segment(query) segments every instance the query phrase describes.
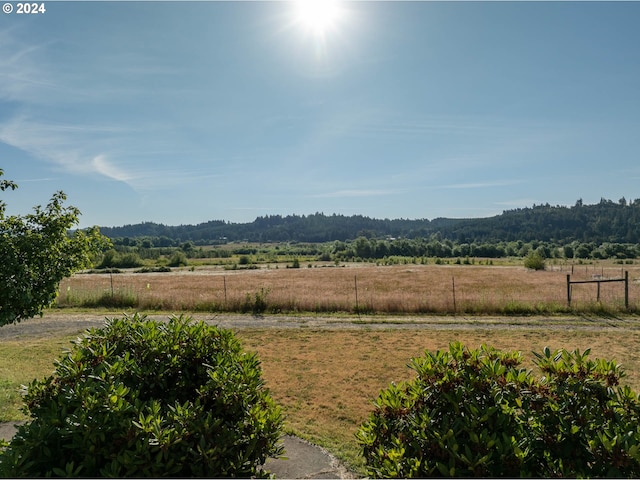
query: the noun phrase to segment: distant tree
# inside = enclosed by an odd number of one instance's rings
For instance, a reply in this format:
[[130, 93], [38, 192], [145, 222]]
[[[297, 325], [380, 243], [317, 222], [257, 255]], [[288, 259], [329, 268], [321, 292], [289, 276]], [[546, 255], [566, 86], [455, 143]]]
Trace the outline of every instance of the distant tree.
[[103, 257], [102, 255], [102, 260], [97, 268], [112, 268], [116, 266], [119, 260], [118, 252], [115, 249], [111, 248], [104, 252]]
[[548, 245], [539, 245], [535, 251], [544, 259], [553, 257], [552, 256], [552, 254], [551, 250]]
[[575, 257], [577, 258], [584, 259], [589, 258], [592, 249], [587, 245], [585, 244], [581, 244], [576, 248], [575, 253]]
[[572, 246], [570, 245], [565, 245], [564, 248], [564, 254], [565, 258], [570, 259], [572, 259], [574, 256], [574, 250]]
[[185, 253], [182, 251], [175, 251], [172, 255], [170, 259], [168, 264], [170, 267], [174, 267], [187, 266], [188, 264], [187, 258]]
[[545, 259], [536, 251], [529, 253], [524, 262], [524, 266], [528, 269], [539, 270], [544, 270], [546, 266], [545, 263]]
[[[97, 226], [85, 231], [77, 230], [70, 236], [67, 231], [78, 223], [80, 213], [77, 208], [63, 206], [67, 196], [61, 191], [54, 193], [47, 207], [36, 206], [33, 213], [22, 216], [18, 215], [6, 216], [6, 203], [0, 200], [0, 294], [0, 325], [15, 323], [38, 315], [55, 300], [60, 281], [74, 272], [90, 265], [92, 256], [99, 253], [108, 243], [107, 239], [100, 234]], [[13, 190], [18, 187], [13, 181], [1, 180], [0, 191]], [[4, 171], [0, 168], [0, 176], [4, 176]]]
[[355, 242], [354, 241], [355, 256], [362, 258], [371, 258], [372, 250], [370, 242], [366, 237], [362, 236], [357, 238]]

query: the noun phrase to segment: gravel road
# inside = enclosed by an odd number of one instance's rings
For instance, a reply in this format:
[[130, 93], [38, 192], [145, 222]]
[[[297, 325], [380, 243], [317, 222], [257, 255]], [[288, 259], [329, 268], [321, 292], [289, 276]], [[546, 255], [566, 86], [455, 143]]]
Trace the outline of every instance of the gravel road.
[[[640, 317], [634, 316], [607, 318], [580, 316], [528, 316], [524, 317], [472, 316], [378, 316], [274, 315], [266, 315], [262, 316], [234, 314], [193, 314], [191, 318], [229, 329], [292, 329], [301, 328], [317, 330], [322, 329], [336, 330], [341, 329], [469, 329], [533, 329], [556, 330], [594, 330], [605, 331], [610, 329], [640, 331]], [[118, 313], [70, 313], [55, 310], [46, 312], [42, 318], [38, 317], [15, 324], [0, 327], [0, 339], [15, 339], [67, 334], [72, 335], [90, 328], [104, 326], [105, 319], [122, 316]], [[167, 320], [171, 313], [148, 315], [148, 318]]]

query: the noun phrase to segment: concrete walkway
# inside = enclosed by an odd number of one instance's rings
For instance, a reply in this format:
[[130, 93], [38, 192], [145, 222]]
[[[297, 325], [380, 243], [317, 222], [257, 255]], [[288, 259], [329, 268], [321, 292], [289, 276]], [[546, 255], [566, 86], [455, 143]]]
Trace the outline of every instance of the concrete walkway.
[[263, 468], [276, 476], [276, 478], [297, 479], [351, 479], [356, 478], [354, 474], [346, 469], [339, 461], [324, 449], [294, 436], [288, 436], [283, 437], [286, 458], [276, 459], [268, 459]]
[[[296, 479], [351, 479], [355, 478], [352, 472], [348, 471], [339, 461], [324, 449], [296, 437], [287, 435], [283, 437], [283, 441], [285, 449], [284, 458], [267, 460], [263, 468], [272, 474], [277, 478]], [[16, 432], [15, 424], [20, 422], [0, 423], [0, 438], [9, 441]]]
[[23, 422], [8, 422], [4, 423], [0, 423], [0, 440], [10, 441], [16, 431], [15, 425], [25, 423]]

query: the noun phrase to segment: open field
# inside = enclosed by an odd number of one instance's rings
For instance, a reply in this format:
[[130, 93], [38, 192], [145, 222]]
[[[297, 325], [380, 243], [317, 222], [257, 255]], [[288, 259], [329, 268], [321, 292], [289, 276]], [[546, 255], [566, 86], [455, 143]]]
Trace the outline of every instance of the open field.
[[[313, 268], [270, 268], [231, 270], [211, 266], [177, 269], [167, 273], [78, 274], [61, 282], [59, 299], [43, 320], [35, 319], [18, 326], [4, 326], [0, 331], [0, 420], [20, 419], [18, 385], [52, 372], [51, 363], [64, 344], [89, 325], [99, 325], [105, 316], [119, 315], [123, 311], [161, 312], [163, 318], [174, 312], [195, 312], [200, 318], [238, 332], [247, 349], [257, 352], [262, 360], [265, 379], [276, 400], [284, 407], [290, 432], [324, 446], [357, 470], [362, 467], [354, 434], [367, 415], [378, 392], [392, 381], [408, 379], [412, 372], [406, 368], [409, 359], [429, 349], [445, 348], [452, 340], [459, 340], [474, 348], [484, 342], [500, 348], [522, 350], [530, 362], [532, 351], [544, 348], [593, 349], [593, 356], [617, 359], [628, 370], [628, 383], [640, 389], [640, 319], [632, 314], [640, 311], [640, 266], [608, 263], [570, 266], [553, 265], [547, 271], [531, 271], [516, 265], [489, 265], [479, 261], [474, 265], [403, 264], [391, 266], [314, 264]], [[601, 283], [600, 302], [596, 302], [596, 284], [573, 285], [571, 309], [567, 305], [567, 273], [574, 280], [619, 278], [629, 271], [629, 312], [624, 310], [624, 287], [622, 283]], [[63, 331], [55, 328], [67, 316], [76, 318]], [[255, 315], [231, 315], [224, 312], [247, 312]], [[78, 308], [88, 309], [86, 314], [78, 313]]]
[[399, 331], [395, 330], [346, 332], [341, 331], [321, 332], [288, 331], [286, 335], [276, 331], [243, 331], [239, 333], [248, 348], [257, 351], [262, 361], [265, 378], [275, 398], [285, 409], [289, 427], [293, 432], [326, 447], [355, 468], [361, 466], [354, 434], [372, 409], [372, 401], [380, 390], [393, 381], [398, 382], [412, 377], [412, 373], [406, 366], [410, 358], [421, 355], [426, 350], [444, 349], [452, 340], [459, 340], [473, 348], [485, 343], [504, 349], [521, 350], [530, 363], [532, 350], [541, 351], [546, 344], [553, 348], [581, 349], [592, 348], [592, 356], [618, 360], [628, 371], [627, 383], [638, 389], [640, 385], [640, 333], [621, 332], [602, 334], [594, 332], [567, 331], [549, 333], [542, 330], [488, 332], [480, 330], [472, 331], [453, 330], [447, 331]]
[[265, 268], [250, 270], [225, 270], [219, 267], [184, 268], [164, 273], [78, 274], [62, 281], [57, 305], [61, 307], [81, 307], [112, 306], [120, 311], [124, 309], [215, 312], [226, 311], [263, 313], [328, 312], [399, 314], [443, 314], [460, 313], [483, 314], [520, 314], [578, 312], [616, 313], [624, 309], [624, 283], [602, 283], [600, 289], [600, 302], [597, 302], [597, 288], [595, 284], [572, 285], [572, 308], [567, 305], [567, 274], [572, 274], [572, 280], [591, 280], [595, 278], [620, 278], [629, 270], [629, 312], [640, 311], [640, 265], [603, 264], [551, 266], [547, 271], [530, 271], [521, 266], [411, 264], [390, 266], [377, 266], [370, 264], [351, 264], [340, 267], [324, 264], [309, 268]]
[[[627, 383], [640, 390], [640, 319], [633, 317], [603, 320], [598, 318], [492, 317], [396, 317], [372, 316], [326, 317], [313, 322], [314, 317], [203, 316], [209, 322], [234, 329], [247, 350], [256, 351], [260, 357], [266, 382], [277, 402], [282, 405], [287, 418], [287, 427], [291, 432], [324, 446], [357, 470], [362, 467], [354, 434], [371, 409], [371, 403], [380, 390], [392, 382], [410, 378], [412, 372], [406, 366], [410, 358], [420, 355], [425, 351], [446, 348], [450, 341], [460, 340], [471, 348], [486, 343], [499, 348], [523, 351], [527, 363], [532, 360], [531, 350], [540, 351], [546, 344], [552, 348], [582, 349], [592, 347], [592, 356], [617, 360], [628, 372]], [[61, 349], [80, 332], [83, 322], [100, 325], [101, 315], [75, 313], [71, 322], [59, 313], [52, 312], [43, 318], [1, 328], [0, 357], [0, 421], [20, 419], [18, 385], [51, 373], [53, 360]]]

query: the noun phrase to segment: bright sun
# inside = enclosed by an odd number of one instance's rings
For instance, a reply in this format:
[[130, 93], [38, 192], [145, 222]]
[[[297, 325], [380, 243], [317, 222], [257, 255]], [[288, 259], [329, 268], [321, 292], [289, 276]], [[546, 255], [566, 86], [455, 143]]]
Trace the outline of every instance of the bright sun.
[[340, 7], [340, 2], [332, 0], [297, 0], [295, 3], [295, 21], [306, 31], [316, 36], [323, 36], [330, 30], [336, 27], [344, 15], [344, 10]]

